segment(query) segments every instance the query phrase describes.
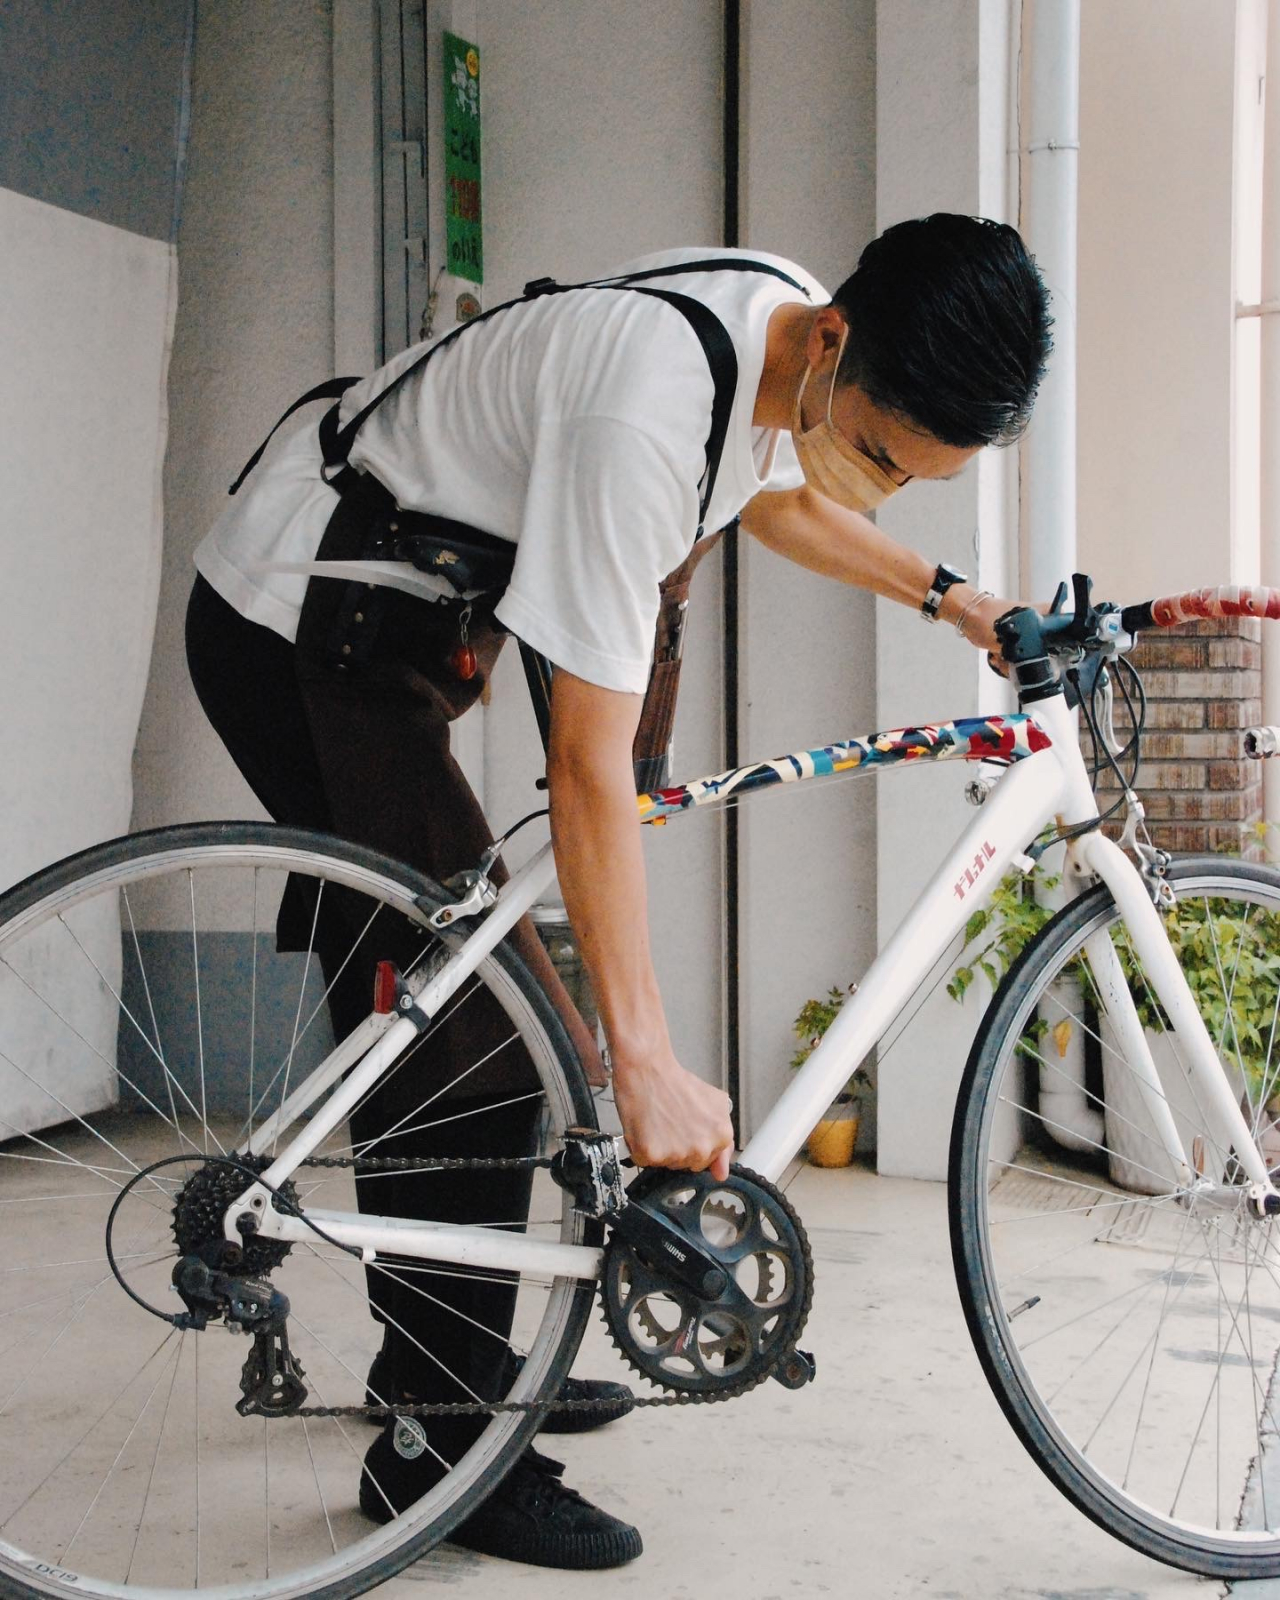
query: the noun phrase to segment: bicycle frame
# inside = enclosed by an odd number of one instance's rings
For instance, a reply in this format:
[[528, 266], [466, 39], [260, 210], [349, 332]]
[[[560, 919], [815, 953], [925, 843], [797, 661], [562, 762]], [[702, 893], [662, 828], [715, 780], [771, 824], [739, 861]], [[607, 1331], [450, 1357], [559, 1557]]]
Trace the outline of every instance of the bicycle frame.
[[[1005, 758], [1012, 764], [935, 870], [907, 916], [742, 1153], [743, 1165], [777, 1182], [820, 1116], [952, 941], [1012, 865], [1031, 869], [1025, 848], [1052, 822], [1078, 823], [1097, 816], [1096, 802], [1075, 736], [1074, 717], [1060, 694], [1037, 704], [1035, 716], [996, 717], [880, 734], [743, 768], [639, 798], [641, 819], [653, 823], [763, 787], [915, 760]], [[1144, 970], [1181, 1046], [1180, 1059], [1219, 1151], [1233, 1153], [1251, 1181], [1250, 1198], [1260, 1213], [1277, 1192], [1220, 1065], [1218, 1053], [1196, 1007], [1142, 875], [1120, 848], [1095, 829], [1068, 846], [1067, 874], [1075, 881], [1102, 880], [1114, 896]], [[351, 1069], [321, 1110], [299, 1131], [228, 1214], [227, 1236], [235, 1241], [234, 1217], [251, 1205], [265, 1235], [300, 1242], [314, 1236], [304, 1220], [273, 1210], [269, 1196], [343, 1119], [366, 1091], [417, 1036], [414, 1022], [370, 1017], [256, 1132], [249, 1147], [254, 1154], [273, 1149], [279, 1133]], [[590, 1279], [598, 1275], [600, 1252], [592, 1247], [555, 1243], [483, 1228], [317, 1210], [307, 1213], [331, 1238], [371, 1256], [377, 1252], [487, 1268]], [[1109, 933], [1103, 931], [1087, 944], [1093, 973], [1179, 1184], [1188, 1195], [1213, 1189], [1182, 1145]], [[411, 987], [418, 1011], [433, 1016], [553, 882], [555, 868], [549, 842], [506, 884], [492, 909], [445, 966]]]

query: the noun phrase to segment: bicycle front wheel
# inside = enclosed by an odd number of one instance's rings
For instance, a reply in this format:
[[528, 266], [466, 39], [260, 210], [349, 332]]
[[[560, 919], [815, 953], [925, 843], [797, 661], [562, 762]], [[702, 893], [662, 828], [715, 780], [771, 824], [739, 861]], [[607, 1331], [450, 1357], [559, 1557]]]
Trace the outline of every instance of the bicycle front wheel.
[[[362, 1593], [432, 1546], [491, 1491], [537, 1426], [528, 1412], [423, 1426], [394, 1449], [360, 1417], [244, 1416], [236, 1410], [252, 1345], [215, 1320], [202, 1332], [163, 1319], [184, 1309], [171, 1284], [177, 1259], [213, 1251], [226, 1209], [285, 1138], [268, 1120], [332, 1051], [331, 1025], [372, 1010], [372, 971], [381, 958], [421, 972], [446, 962], [453, 946], [427, 926], [442, 891], [400, 863], [322, 835], [258, 824], [212, 824], [161, 830], [90, 849], [0, 896], [0, 1469], [0, 1594], [153, 1598], [192, 1591], [233, 1599]], [[336, 1165], [300, 1165], [285, 1188], [304, 1213], [355, 1212], [358, 1185], [375, 1213], [411, 1215], [403, 1200], [424, 1195], [428, 1214], [582, 1244], [587, 1226], [532, 1159], [569, 1126], [594, 1122], [590, 1092], [558, 1015], [510, 948], [498, 947], [386, 1074], [381, 1087], [395, 1113], [360, 1107], [315, 1152]], [[365, 1262], [318, 1234], [302, 1245], [248, 1241], [241, 1270], [288, 1297], [287, 1333], [313, 1406], [340, 1408], [415, 1397], [487, 1401], [555, 1395], [577, 1348], [590, 1306], [592, 1285], [393, 1257]], [[354, 1157], [424, 1157], [422, 1151], [515, 1160], [486, 1172], [355, 1168]], [[450, 1217], [451, 1196], [465, 1180], [474, 1186]], [[475, 1034], [475, 1057], [458, 1053]]]
[[[960, 1294], [983, 1368], [1006, 1415], [1038, 1464], [1077, 1506], [1114, 1535], [1156, 1559], [1208, 1576], [1254, 1578], [1280, 1574], [1280, 1260], [1275, 1220], [1254, 1218], [1247, 1203], [1248, 1180], [1230, 1150], [1218, 1149], [1202, 1115], [1203, 1094], [1190, 1076], [1108, 891], [1101, 885], [1062, 910], [1023, 953], [1000, 987], [976, 1039], [960, 1092], [951, 1148], [951, 1232]], [[1280, 1077], [1280, 874], [1264, 866], [1209, 858], [1178, 861], [1169, 874], [1176, 904], [1163, 914], [1167, 931], [1219, 1054], [1221, 1068], [1264, 1152], [1272, 1146]], [[1194, 1200], [1181, 1184], [1140, 1092], [1134, 1063], [1108, 1018], [1092, 973], [1100, 939], [1110, 939], [1134, 998], [1164, 1097], [1202, 1190]]]

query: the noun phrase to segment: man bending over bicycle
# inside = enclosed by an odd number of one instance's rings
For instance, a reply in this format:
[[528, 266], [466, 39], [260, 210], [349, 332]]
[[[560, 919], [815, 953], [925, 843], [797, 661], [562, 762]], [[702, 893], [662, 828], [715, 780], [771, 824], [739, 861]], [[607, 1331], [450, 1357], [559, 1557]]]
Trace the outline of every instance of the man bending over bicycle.
[[[279, 822], [332, 830], [406, 861], [440, 881], [476, 863], [492, 836], [449, 747], [449, 724], [480, 697], [508, 631], [553, 663], [547, 759], [552, 834], [561, 890], [601, 1012], [618, 1110], [632, 1156], [642, 1165], [726, 1173], [733, 1141], [728, 1097], [683, 1067], [673, 1051], [650, 956], [632, 751], [651, 666], [661, 580], [687, 560], [699, 534], [732, 524], [803, 566], [954, 623], [978, 649], [994, 648], [993, 622], [1009, 605], [885, 537], [864, 514], [911, 480], [952, 477], [985, 445], [1011, 443], [1025, 427], [1050, 347], [1046, 288], [1015, 230], [988, 220], [942, 214], [888, 228], [832, 297], [794, 262], [749, 251], [675, 249], [629, 264], [611, 279], [566, 289], [548, 282], [349, 386], [332, 413], [276, 437], [241, 493], [200, 546], [188, 620], [188, 658], [201, 703], [259, 800]], [[538, 1134], [528, 1061], [503, 1047], [493, 1018], [472, 1006], [432, 1031], [431, 1089], [420, 1070], [390, 1074], [352, 1120], [352, 1142], [415, 1158], [533, 1152]], [[473, 1330], [510, 1330], [514, 1293], [495, 1277], [439, 1276], [429, 1297], [371, 1272], [370, 1295], [385, 1329], [369, 1388], [383, 1398], [434, 1401], [493, 1396], [514, 1355]], [[640, 1554], [640, 1534], [561, 1484], [558, 1465], [531, 1449], [495, 1493], [450, 1536], [470, 1548], [555, 1567], [612, 1566]], [[402, 1174], [358, 1186], [363, 1210], [459, 1223], [524, 1218], [530, 1194], [528, 1170]], [[394, 558], [401, 522], [506, 562], [504, 587], [441, 582], [439, 602], [298, 571], [316, 561]], [[446, 1417], [421, 1454], [401, 1455], [390, 1420], [370, 1449], [360, 1490], [364, 1511], [382, 1522], [429, 1490], [485, 1421]], [[286, 895], [278, 930], [282, 948], [317, 948], [338, 1039], [368, 1014], [371, 977], [343, 937], [341, 908]], [[528, 925], [513, 934], [521, 954], [555, 995], [588, 1073], [603, 1082], [601, 1060]], [[568, 1379], [569, 1395], [596, 1401], [594, 1410], [563, 1413], [559, 1426], [594, 1426], [630, 1408], [624, 1386]], [[428, 1097], [440, 1104], [418, 1127]]]

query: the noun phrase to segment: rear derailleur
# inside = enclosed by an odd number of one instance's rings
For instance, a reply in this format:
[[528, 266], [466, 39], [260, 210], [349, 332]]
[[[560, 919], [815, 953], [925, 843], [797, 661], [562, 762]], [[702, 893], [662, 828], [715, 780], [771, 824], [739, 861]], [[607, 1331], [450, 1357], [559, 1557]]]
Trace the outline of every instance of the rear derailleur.
[[289, 1415], [304, 1404], [309, 1393], [303, 1381], [304, 1369], [288, 1347], [287, 1323], [290, 1307], [287, 1297], [265, 1280], [235, 1275], [210, 1264], [201, 1253], [191, 1253], [177, 1260], [171, 1282], [188, 1310], [172, 1320], [182, 1330], [203, 1331], [211, 1321], [223, 1320], [230, 1331], [251, 1334], [253, 1343], [239, 1379], [242, 1396], [235, 1409], [243, 1416], [258, 1414], [270, 1417]]

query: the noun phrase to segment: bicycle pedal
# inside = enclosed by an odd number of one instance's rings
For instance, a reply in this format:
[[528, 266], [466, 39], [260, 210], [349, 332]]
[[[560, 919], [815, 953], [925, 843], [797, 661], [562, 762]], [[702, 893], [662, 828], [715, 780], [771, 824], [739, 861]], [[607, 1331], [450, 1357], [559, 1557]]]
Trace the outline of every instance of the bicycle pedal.
[[784, 1365], [770, 1375], [784, 1387], [791, 1390], [797, 1390], [812, 1382], [816, 1376], [816, 1360], [812, 1354], [797, 1348], [792, 1351]]

